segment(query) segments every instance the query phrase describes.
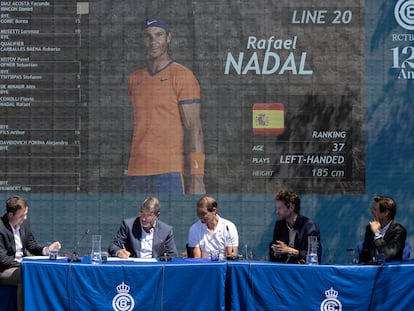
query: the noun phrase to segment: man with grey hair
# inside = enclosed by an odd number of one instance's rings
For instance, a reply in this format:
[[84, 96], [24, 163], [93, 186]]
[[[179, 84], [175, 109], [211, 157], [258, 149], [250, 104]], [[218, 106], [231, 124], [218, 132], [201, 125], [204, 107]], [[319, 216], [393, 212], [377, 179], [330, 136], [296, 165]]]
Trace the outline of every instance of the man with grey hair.
[[158, 199], [153, 197], [149, 197], [142, 202], [140, 210], [140, 215], [132, 218], [124, 219], [117, 233], [108, 249], [109, 255], [121, 258], [137, 257], [138, 258], [151, 258], [166, 257], [171, 258], [177, 256], [177, 250], [174, 240], [173, 227], [159, 220], [160, 212], [160, 203]]

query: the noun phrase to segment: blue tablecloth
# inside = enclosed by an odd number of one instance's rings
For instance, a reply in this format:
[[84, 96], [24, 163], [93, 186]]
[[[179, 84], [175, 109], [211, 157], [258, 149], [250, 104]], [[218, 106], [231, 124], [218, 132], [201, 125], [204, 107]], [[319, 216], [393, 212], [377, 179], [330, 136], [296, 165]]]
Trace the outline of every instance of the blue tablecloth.
[[214, 262], [203, 260], [186, 260], [174, 259], [168, 262], [144, 263], [118, 262], [109, 262], [99, 265], [93, 265], [85, 263], [68, 263], [64, 260], [53, 261], [45, 259], [46, 260], [24, 260], [22, 264], [25, 306], [25, 310], [97, 310], [101, 311], [108, 310], [181, 310], [224, 310], [224, 297], [226, 266], [224, 261]]
[[280, 310], [307, 310], [338, 311], [343, 310], [360, 311], [375, 310], [379, 311], [388, 310], [414, 310], [414, 264], [387, 264], [380, 266], [356, 265], [319, 265], [315, 266], [252, 262], [229, 262], [227, 272], [227, 310], [267, 310], [271, 311]]
[[413, 310], [414, 302], [414, 266], [411, 262], [387, 264], [380, 266], [358, 265], [324, 265], [310, 266], [248, 261], [224, 261], [212, 262], [208, 260], [182, 259], [174, 259], [168, 262], [142, 263], [120, 262], [108, 262], [101, 265], [92, 265], [85, 261], [81, 263], [68, 263], [64, 260], [24, 260], [22, 264], [25, 305], [27, 310], [114, 310], [118, 311], [143, 310], [217, 311], [222, 310], [246, 311], [255, 310], [274, 310], [353, 311]]

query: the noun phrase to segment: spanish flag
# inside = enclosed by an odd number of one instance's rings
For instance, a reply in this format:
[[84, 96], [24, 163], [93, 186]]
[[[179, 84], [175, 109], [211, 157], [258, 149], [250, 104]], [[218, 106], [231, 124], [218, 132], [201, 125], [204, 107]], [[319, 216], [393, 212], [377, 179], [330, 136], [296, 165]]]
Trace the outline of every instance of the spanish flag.
[[254, 103], [252, 110], [252, 123], [253, 133], [261, 135], [281, 135], [284, 131], [284, 106], [280, 103]]

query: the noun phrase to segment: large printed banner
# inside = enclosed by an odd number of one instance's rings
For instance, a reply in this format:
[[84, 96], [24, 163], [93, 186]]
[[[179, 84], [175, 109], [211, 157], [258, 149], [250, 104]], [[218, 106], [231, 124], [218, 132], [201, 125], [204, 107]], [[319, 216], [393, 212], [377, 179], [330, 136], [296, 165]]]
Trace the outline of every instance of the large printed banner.
[[[66, 1], [1, 1], [0, 168], [0, 192], [80, 192], [113, 193], [123, 192], [133, 136], [134, 120], [128, 90], [128, 76], [136, 70], [147, 66], [147, 56], [144, 49], [141, 21], [153, 17], [165, 19], [171, 32], [169, 52], [173, 60], [191, 69], [201, 86], [201, 119], [205, 157], [204, 183], [207, 193], [250, 194], [268, 194], [281, 187], [287, 187], [301, 193], [342, 194], [346, 193], [361, 194], [365, 192], [365, 26], [364, 0], [324, 1], [184, 1]], [[392, 69], [399, 69], [398, 77], [408, 77], [411, 73], [405, 70], [411, 64], [412, 49], [392, 49]], [[190, 182], [190, 136], [186, 132], [184, 142], [184, 183], [187, 190]], [[394, 8], [401, 23], [406, 23], [404, 1]], [[161, 144], [147, 146], [164, 157], [168, 152]], [[160, 124], [168, 124], [169, 120], [164, 118]]]

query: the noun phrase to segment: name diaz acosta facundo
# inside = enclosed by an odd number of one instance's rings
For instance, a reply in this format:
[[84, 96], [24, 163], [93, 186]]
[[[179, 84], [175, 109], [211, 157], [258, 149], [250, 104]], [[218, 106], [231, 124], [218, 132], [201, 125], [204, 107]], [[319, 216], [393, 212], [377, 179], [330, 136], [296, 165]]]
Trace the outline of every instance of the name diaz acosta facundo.
[[[244, 75], [249, 73], [253, 73], [257, 75], [266, 75], [277, 74], [281, 75], [288, 73], [295, 75], [312, 75], [314, 71], [306, 67], [306, 62], [307, 52], [295, 53], [297, 46], [297, 36], [285, 39], [278, 39], [273, 36], [268, 37], [267, 39], [259, 38], [255, 36], [249, 36], [247, 40], [246, 47], [247, 50], [264, 50], [264, 53], [259, 53], [255, 51], [251, 54], [247, 55], [242, 51], [237, 55], [233, 55], [232, 52], [228, 52], [224, 70], [224, 74], [227, 75], [232, 71], [240, 75]], [[283, 56], [273, 50], [283, 50], [290, 51], [287, 55], [283, 54]]]

